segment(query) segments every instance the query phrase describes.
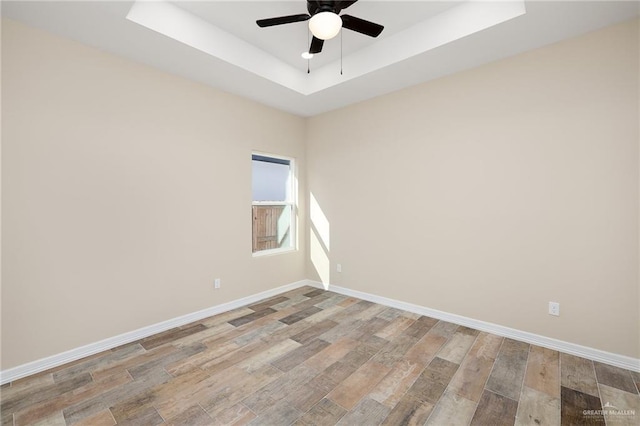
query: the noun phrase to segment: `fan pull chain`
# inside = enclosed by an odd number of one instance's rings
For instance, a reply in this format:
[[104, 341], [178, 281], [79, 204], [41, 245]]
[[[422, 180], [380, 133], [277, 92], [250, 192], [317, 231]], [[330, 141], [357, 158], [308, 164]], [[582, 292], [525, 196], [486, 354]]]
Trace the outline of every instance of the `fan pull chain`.
[[341, 31], [340, 34], [341, 45], [340, 48], [341, 48], [340, 55], [340, 75], [343, 75], [343, 32], [345, 31]]
[[[307, 28], [307, 52], [311, 51], [310, 50], [310, 31], [308, 28], [308, 26], [306, 26]], [[310, 58], [307, 58], [307, 73], [310, 74]]]

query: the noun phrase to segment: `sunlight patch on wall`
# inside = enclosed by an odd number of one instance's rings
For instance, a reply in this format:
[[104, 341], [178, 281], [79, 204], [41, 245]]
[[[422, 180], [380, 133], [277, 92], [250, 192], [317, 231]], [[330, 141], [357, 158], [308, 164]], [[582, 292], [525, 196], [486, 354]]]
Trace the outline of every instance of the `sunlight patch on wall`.
[[327, 253], [330, 249], [330, 229], [329, 222], [326, 216], [322, 210], [314, 195], [310, 192], [310, 216], [311, 222], [317, 231], [318, 236], [323, 244], [326, 247]]
[[330, 261], [327, 253], [324, 249], [315, 231], [312, 226], [310, 234], [310, 255], [311, 261], [318, 275], [321, 282], [323, 283], [325, 290], [328, 289], [330, 281]]
[[310, 255], [311, 261], [314, 266], [319, 277], [325, 288], [327, 290], [330, 282], [331, 265], [329, 256], [330, 252], [330, 224], [313, 193], [309, 193], [310, 207]]

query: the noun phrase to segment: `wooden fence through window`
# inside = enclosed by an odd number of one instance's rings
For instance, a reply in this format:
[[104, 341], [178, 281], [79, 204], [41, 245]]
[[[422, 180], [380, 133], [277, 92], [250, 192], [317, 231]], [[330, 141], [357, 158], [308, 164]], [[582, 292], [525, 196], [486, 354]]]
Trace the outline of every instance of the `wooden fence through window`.
[[289, 206], [279, 205], [263, 205], [259, 206], [252, 206], [253, 224], [253, 252], [279, 248], [278, 235], [278, 221], [282, 213]]

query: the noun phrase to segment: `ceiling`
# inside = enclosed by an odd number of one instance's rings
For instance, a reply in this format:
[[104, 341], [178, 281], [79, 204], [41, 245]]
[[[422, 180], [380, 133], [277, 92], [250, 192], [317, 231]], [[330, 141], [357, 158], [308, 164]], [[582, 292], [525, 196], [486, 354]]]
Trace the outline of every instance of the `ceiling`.
[[639, 16], [640, 2], [636, 1], [425, 1], [387, 1], [361, 0], [342, 12], [385, 25], [384, 32], [376, 39], [347, 30], [325, 44], [322, 52], [308, 62], [299, 55], [308, 49], [308, 30], [305, 22], [266, 28], [257, 27], [255, 20], [277, 16], [306, 13], [306, 2], [302, 0], [278, 1], [236, 1], [88, 1], [2, 2], [2, 15], [163, 70], [302, 116], [311, 116], [513, 55]]

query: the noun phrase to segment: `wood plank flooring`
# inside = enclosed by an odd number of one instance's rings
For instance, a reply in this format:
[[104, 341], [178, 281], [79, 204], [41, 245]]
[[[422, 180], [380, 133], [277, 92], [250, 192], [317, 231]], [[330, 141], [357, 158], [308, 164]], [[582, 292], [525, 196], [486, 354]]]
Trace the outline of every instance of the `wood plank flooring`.
[[640, 425], [640, 374], [633, 372], [407, 312], [306, 286], [250, 305], [159, 334], [1, 386], [1, 426], [44, 425], [322, 425], [576, 425]]

